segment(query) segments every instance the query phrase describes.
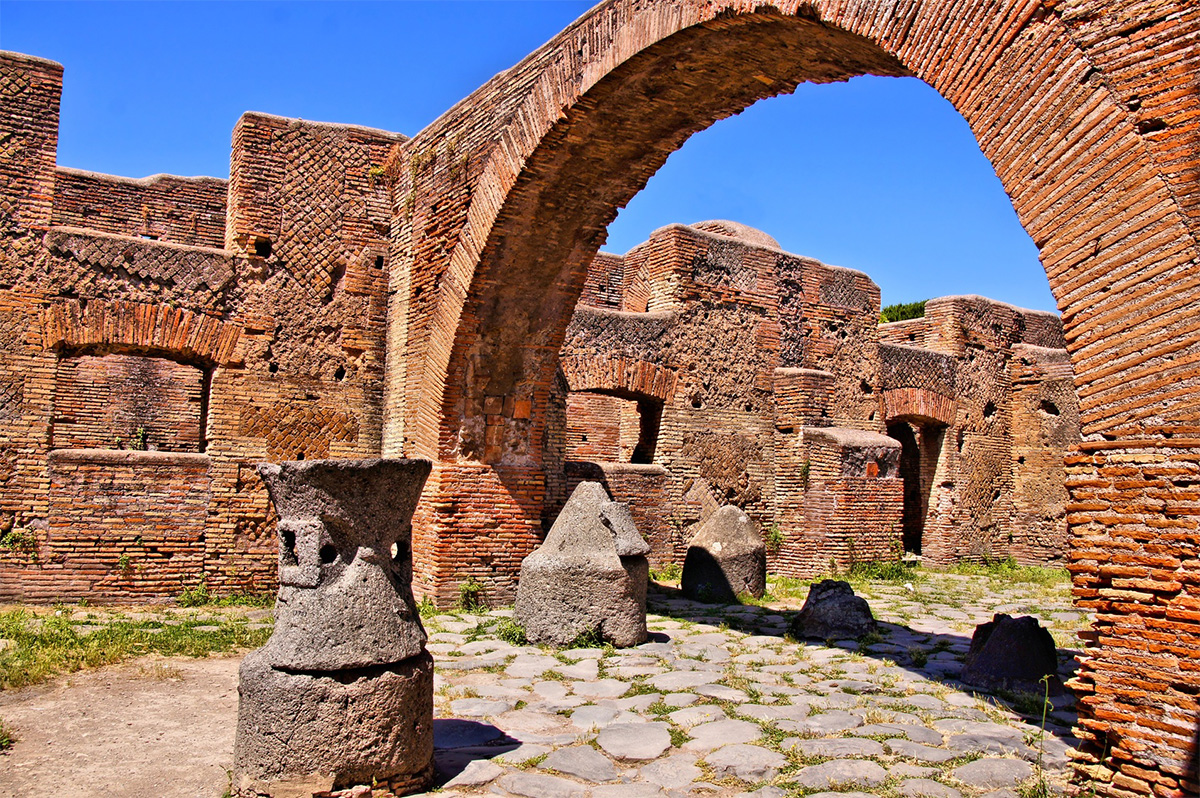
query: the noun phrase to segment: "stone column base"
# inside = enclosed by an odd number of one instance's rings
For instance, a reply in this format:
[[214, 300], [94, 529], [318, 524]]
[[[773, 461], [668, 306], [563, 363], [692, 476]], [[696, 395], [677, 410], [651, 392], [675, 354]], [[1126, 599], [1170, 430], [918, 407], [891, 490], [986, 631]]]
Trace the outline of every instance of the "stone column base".
[[427, 652], [398, 664], [330, 673], [298, 673], [273, 670], [258, 650], [246, 656], [239, 670], [239, 713], [234, 755], [234, 786], [239, 795], [278, 798], [312, 798], [313, 794], [361, 784], [390, 783], [412, 793], [427, 786], [432, 776], [433, 738], [433, 659]]

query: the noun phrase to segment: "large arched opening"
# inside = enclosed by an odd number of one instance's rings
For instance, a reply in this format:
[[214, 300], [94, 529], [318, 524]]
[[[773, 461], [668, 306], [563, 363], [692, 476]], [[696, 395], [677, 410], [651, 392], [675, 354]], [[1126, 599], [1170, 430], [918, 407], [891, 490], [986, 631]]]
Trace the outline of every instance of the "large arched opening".
[[[1133, 23], [1096, 3], [927, 4], [630, 2], [605, 2], [517, 66], [498, 76], [405, 146], [396, 176], [384, 452], [430, 456], [438, 462], [416, 521], [418, 590], [447, 598], [468, 574], [488, 579], [499, 594], [513, 589], [518, 562], [536, 542], [545, 488], [542, 458], [548, 397], [563, 336], [586, 272], [615, 213], [690, 134], [760, 99], [790, 91], [801, 81], [834, 81], [860, 74], [915, 75], [933, 86], [963, 114], [1036, 244], [1063, 317], [1081, 404], [1084, 444], [1068, 462], [1072, 501], [1073, 569], [1082, 606], [1123, 614], [1095, 632], [1104, 641], [1078, 680], [1089, 708], [1080, 731], [1113, 761], [1154, 765], [1125, 789], [1185, 789], [1196, 715], [1180, 657], [1200, 648], [1200, 631], [1185, 626], [1194, 603], [1184, 538], [1174, 537], [1158, 555], [1147, 551], [1147, 540], [1188, 534], [1169, 504], [1192, 501], [1177, 476], [1195, 472], [1199, 325], [1190, 311], [1200, 294], [1196, 235], [1200, 189], [1183, 153], [1197, 134], [1167, 121], [1196, 111], [1183, 82], [1164, 66], [1194, 50], [1186, 34], [1200, 29], [1200, 15], [1175, 6]], [[1135, 35], [1146, 53], [1140, 70], [1121, 59], [1121, 41]], [[1104, 568], [1113, 545], [1135, 553], [1121, 575]], [[1137, 667], [1141, 695], [1119, 695], [1108, 686], [1132, 675]], [[1175, 638], [1146, 653], [1149, 629]]]

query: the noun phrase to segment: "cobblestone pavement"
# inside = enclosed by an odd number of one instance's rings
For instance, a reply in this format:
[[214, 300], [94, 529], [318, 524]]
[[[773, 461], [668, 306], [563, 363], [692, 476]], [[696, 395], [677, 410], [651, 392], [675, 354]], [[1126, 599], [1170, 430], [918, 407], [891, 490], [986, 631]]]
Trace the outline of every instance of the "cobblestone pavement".
[[[983, 576], [925, 575], [910, 585], [876, 582], [854, 584], [882, 624], [877, 640], [794, 643], [784, 638], [787, 619], [802, 603], [808, 587], [772, 581], [770, 606], [706, 605], [687, 601], [670, 589], [650, 593], [650, 642], [632, 649], [582, 648], [560, 650], [512, 644], [501, 639], [512, 611], [439, 614], [425, 620], [437, 668], [435, 687], [435, 753], [441, 798], [481, 794], [535, 798], [605, 798], [820, 795], [997, 798], [1038, 794], [1042, 783], [1057, 791], [1065, 785], [1073, 716], [1071, 696], [1055, 697], [1042, 734], [1041, 697], [977, 695], [955, 681], [975, 626], [998, 612], [1037, 615], [1057, 639], [1064, 679], [1075, 669], [1075, 634], [1088, 620], [1071, 608], [1069, 583], [1015, 584]], [[147, 795], [120, 786], [137, 780], [137, 762], [154, 763], [161, 733], [134, 738], [120, 716], [105, 728], [103, 713], [88, 712], [84, 718], [63, 717], [54, 755], [15, 748], [8, 763], [26, 771], [21, 784], [90, 782], [88, 752], [101, 737], [112, 744], [104, 755], [124, 768], [110, 795]], [[228, 693], [236, 682], [237, 659], [210, 660], [216, 669], [205, 681], [191, 675], [187, 658], [158, 658], [149, 666], [168, 675], [147, 686], [146, 664], [123, 666], [101, 682], [129, 673], [103, 690], [158, 694], [138, 723], [175, 729], [179, 719], [150, 717], [162, 703], [188, 706], [198, 689]], [[255, 627], [269, 625], [269, 610], [238, 608], [190, 610], [143, 607], [130, 610], [66, 609], [79, 632], [93, 631], [115, 618], [161, 624], [242, 618]], [[0, 695], [0, 716], [40, 729], [52, 707], [41, 706], [56, 695], [73, 708], [72, 692], [90, 681], [79, 674], [46, 687]], [[187, 712], [187, 732], [232, 748], [235, 705], [214, 701]], [[171, 776], [174, 784], [212, 783], [214, 797], [225, 788], [218, 749], [208, 771]], [[147, 765], [145, 785], [162, 775], [157, 766]], [[211, 794], [192, 788], [160, 795]], [[137, 756], [121, 753], [121, 745], [135, 746]], [[170, 675], [178, 662], [185, 679]], [[90, 739], [71, 731], [86, 726]]]
[[989, 578], [936, 575], [910, 585], [879, 583], [856, 586], [882, 624], [879, 639], [798, 644], [784, 639], [788, 610], [799, 607], [803, 594], [768, 607], [703, 605], [669, 594], [650, 594], [650, 642], [633, 649], [583, 648], [554, 651], [499, 640], [509, 610], [429, 618], [430, 648], [437, 661], [435, 743], [444, 796], [487, 794], [540, 797], [640, 798], [654, 796], [768, 796], [837, 794], [841, 796], [1011, 796], [1064, 787], [1074, 716], [1071, 696], [1054, 697], [1042, 734], [1041, 696], [979, 696], [955, 681], [975, 626], [998, 612], [1038, 615], [1059, 643], [1064, 679], [1074, 670], [1073, 634], [1086, 620], [1071, 609], [1068, 585], [998, 584]]

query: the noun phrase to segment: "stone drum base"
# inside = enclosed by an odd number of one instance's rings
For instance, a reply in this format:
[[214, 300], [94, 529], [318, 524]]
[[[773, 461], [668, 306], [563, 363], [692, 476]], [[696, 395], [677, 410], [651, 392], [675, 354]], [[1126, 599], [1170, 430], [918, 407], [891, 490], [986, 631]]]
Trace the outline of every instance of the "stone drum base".
[[428, 786], [432, 773], [433, 739], [433, 659], [427, 652], [395, 665], [325, 673], [298, 673], [273, 670], [258, 650], [246, 656], [239, 671], [239, 710], [234, 756], [235, 787], [241, 796], [265, 795], [274, 798], [310, 798], [314, 794], [355, 785], [387, 782], [416, 791]]

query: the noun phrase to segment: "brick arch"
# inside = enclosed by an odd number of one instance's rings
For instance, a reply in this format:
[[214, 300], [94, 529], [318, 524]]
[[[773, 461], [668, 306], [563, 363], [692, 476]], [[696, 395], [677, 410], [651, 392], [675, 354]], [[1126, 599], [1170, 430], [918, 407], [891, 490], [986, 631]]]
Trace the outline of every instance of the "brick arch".
[[947, 425], [954, 424], [957, 410], [957, 401], [951, 397], [923, 388], [908, 388], [886, 389], [883, 394], [885, 421], [890, 424], [896, 421], [915, 420], [921, 423], [934, 422]]
[[[930, 84], [963, 115], [1036, 245], [1061, 312], [1079, 394], [1084, 443], [1068, 462], [1075, 592], [1082, 608], [1100, 613], [1090, 655], [1077, 680], [1086, 708], [1078, 734], [1118, 769], [1112, 790], [1183, 795], [1198, 790], [1190, 763], [1197, 731], [1194, 707], [1173, 685], [1197, 686], [1199, 677], [1179, 663], [1200, 648], [1193, 552], [1181, 540], [1195, 529], [1166, 505], [1190, 506], [1200, 444], [1200, 319], [1200, 182], [1193, 156], [1200, 148], [1200, 105], [1193, 66], [1200, 60], [1200, 6], [1181, 0], [998, 0], [989, 3], [960, 0], [781, 0], [769, 6], [754, 0], [607, 0], [516, 66], [493, 79], [404, 146], [395, 188], [385, 450], [437, 458], [415, 534], [419, 588], [452, 599], [455, 581], [469, 574], [509, 591], [514, 581], [494, 577], [537, 543], [544, 479], [540, 472], [548, 396], [562, 337], [589, 263], [615, 214], [689, 135], [760, 99], [789, 91], [800, 81], [834, 81], [865, 73], [915, 76]], [[1131, 562], [1115, 575], [1102, 567], [1117, 548]], [[467, 549], [485, 548], [484, 534], [505, 542], [473, 560]]]
[[235, 364], [242, 360], [242, 327], [210, 316], [164, 305], [117, 301], [92, 301], [85, 304], [75, 299], [52, 303], [42, 311], [43, 347], [48, 350], [97, 353], [117, 352], [163, 356], [206, 367]]
[[[864, 73], [919, 76], [950, 100], [967, 120], [1038, 247], [1064, 318], [1078, 380], [1086, 433], [1191, 417], [1199, 401], [1179, 383], [1197, 356], [1197, 332], [1186, 308], [1200, 298], [1196, 279], [1196, 193], [1162, 165], [1166, 145], [1146, 137], [1162, 120], [1141, 120], [1101, 68], [1113, 55], [1071, 26], [1083, 10], [1066, 19], [1034, 1], [996, 4], [926, 3], [897, 6], [844, 2], [700, 2], [692, 0], [647, 4], [615, 0], [602, 4], [512, 70], [499, 76], [408, 143], [408, 183], [401, 182], [397, 263], [417, 264], [401, 325], [408, 349], [403, 375], [392, 374], [387, 445], [413, 453], [489, 462], [505, 460], [506, 452], [487, 452], [476, 423], [487, 397], [533, 399], [534, 418], [506, 424], [506, 439], [538, 440], [542, 403], [563, 327], [586, 267], [616, 212], [690, 134], [764, 97], [790, 91], [801, 80], [836, 81]], [[1144, 290], [1149, 278], [1178, 286], [1169, 296]], [[513, 463], [537, 463], [527, 446]]]
[[599, 391], [632, 397], [656, 399], [661, 402], [667, 402], [673, 397], [677, 381], [674, 371], [645, 361], [605, 357], [568, 357], [561, 360], [560, 365], [570, 391]]

